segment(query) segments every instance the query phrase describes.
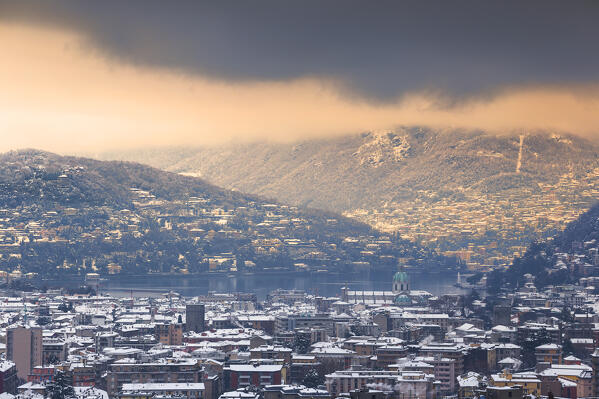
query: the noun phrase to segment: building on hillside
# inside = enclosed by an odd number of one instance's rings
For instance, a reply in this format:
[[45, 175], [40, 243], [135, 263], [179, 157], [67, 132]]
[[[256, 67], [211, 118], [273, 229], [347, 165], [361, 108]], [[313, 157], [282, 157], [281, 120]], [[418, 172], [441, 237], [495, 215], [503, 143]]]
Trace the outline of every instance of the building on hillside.
[[205, 304], [186, 304], [186, 331], [201, 332], [205, 330]]
[[181, 345], [183, 337], [183, 328], [182, 324], [176, 323], [172, 323], [168, 324], [164, 323], [157, 323], [155, 326], [155, 335], [157, 340], [161, 343], [165, 345]]
[[285, 372], [282, 365], [273, 365], [267, 364], [261, 365], [257, 364], [233, 364], [223, 367], [224, 385], [225, 390], [235, 390], [239, 388], [244, 388], [249, 386], [260, 387], [264, 387], [268, 385], [275, 385], [285, 383]]
[[16, 366], [18, 379], [26, 382], [28, 375], [32, 372], [33, 367], [42, 365], [43, 357], [43, 344], [42, 327], [19, 326], [7, 328], [6, 344], [7, 342], [7, 359], [13, 361]]
[[11, 361], [5, 360], [0, 362], [0, 393], [17, 394], [17, 372], [15, 363]]
[[[539, 377], [542, 382], [542, 395], [547, 395], [551, 391], [557, 396], [564, 396], [558, 392], [569, 391], [576, 391], [576, 397], [588, 397], [595, 396], [593, 389], [593, 370], [590, 366], [583, 364], [568, 365], [558, 364], [551, 364], [550, 367], [539, 373]], [[561, 389], [552, 389], [554, 386]]]
[[514, 385], [516, 386], [504, 387], [488, 386], [486, 389], [486, 394], [484, 397], [488, 399], [522, 399], [524, 396], [524, 392], [522, 386]]
[[204, 397], [205, 387], [203, 383], [124, 383], [118, 398], [123, 399], [151, 399], [158, 396], [165, 397], [183, 397], [191, 399], [203, 399]]
[[344, 371], [339, 371], [326, 375], [326, 379], [325, 384], [329, 393], [334, 397], [340, 396], [340, 394], [347, 394], [357, 389], [370, 388], [380, 390], [391, 390], [398, 398], [427, 399], [432, 399], [436, 397], [439, 390], [439, 384], [433, 375], [417, 371], [404, 371], [400, 372], [365, 370], [346, 370]]
[[535, 348], [535, 352], [536, 360], [537, 364], [544, 362], [547, 362], [551, 364], [562, 364], [562, 349], [561, 345], [551, 343], [538, 346]]
[[538, 396], [541, 394], [541, 382], [536, 373], [515, 373], [504, 372], [496, 374], [492, 374], [490, 380], [490, 386], [501, 388], [510, 387], [514, 387], [518, 386], [522, 387], [524, 394]]

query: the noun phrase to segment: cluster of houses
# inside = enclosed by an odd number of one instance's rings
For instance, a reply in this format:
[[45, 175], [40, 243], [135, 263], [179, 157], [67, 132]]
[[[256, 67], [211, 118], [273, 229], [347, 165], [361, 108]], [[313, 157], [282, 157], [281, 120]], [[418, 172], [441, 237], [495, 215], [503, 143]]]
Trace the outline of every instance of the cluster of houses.
[[594, 204], [599, 195], [599, 167], [578, 176], [567, 172], [557, 181], [539, 183], [530, 187], [520, 187], [507, 190], [484, 192], [473, 190], [463, 190], [456, 196], [444, 196], [433, 190], [420, 190], [404, 200], [386, 202], [384, 208], [371, 210], [361, 209], [349, 211], [346, 215], [364, 221], [383, 231], [396, 231], [406, 238], [423, 244], [445, 254], [459, 256], [473, 270], [479, 271], [488, 270], [499, 265], [509, 265], [514, 256], [521, 256], [528, 242], [538, 238], [540, 233], [559, 231]]
[[[371, 235], [364, 229], [364, 234], [333, 215], [309, 214], [293, 206], [247, 201], [229, 204], [203, 197], [191, 197], [177, 201], [158, 198], [149, 191], [131, 187], [132, 209], [122, 209], [109, 206], [91, 205], [72, 208], [56, 204], [42, 208], [36, 205], [24, 205], [12, 208], [0, 209], [0, 277], [15, 279], [23, 277], [50, 276], [56, 273], [84, 275], [88, 273], [111, 274], [169, 273], [182, 274], [206, 272], [219, 273], [253, 272], [268, 269], [291, 271], [370, 270], [376, 265], [397, 265], [397, 260], [421, 256], [416, 253], [407, 254], [404, 243], [390, 235]], [[184, 241], [186, 246], [173, 244], [173, 239]], [[73, 253], [68, 257], [61, 256], [67, 253]]]
[[2, 399], [48, 397], [59, 383], [73, 388], [76, 397], [120, 398], [277, 399], [350, 397], [360, 399], [423, 399], [496, 397], [517, 399], [528, 395], [576, 398], [597, 396], [599, 369], [599, 315], [595, 312], [599, 298], [582, 286], [553, 287], [540, 293], [530, 283], [508, 296], [483, 298], [459, 295], [434, 296], [427, 292], [411, 290], [409, 275], [403, 271], [394, 274], [390, 291], [356, 291], [344, 286], [338, 297], [319, 297], [300, 291], [276, 290], [262, 301], [252, 294], [211, 294], [187, 298], [172, 292], [149, 298], [83, 295], [67, 296], [60, 292], [28, 293], [0, 298], [0, 387]]

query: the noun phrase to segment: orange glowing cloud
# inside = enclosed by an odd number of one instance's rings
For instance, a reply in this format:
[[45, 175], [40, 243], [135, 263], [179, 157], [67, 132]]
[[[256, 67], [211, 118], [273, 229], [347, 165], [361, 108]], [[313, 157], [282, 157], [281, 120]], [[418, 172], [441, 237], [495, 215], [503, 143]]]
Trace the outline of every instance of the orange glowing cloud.
[[377, 103], [345, 95], [338, 82], [312, 78], [275, 82], [228, 82], [180, 74], [164, 69], [133, 66], [106, 57], [88, 46], [75, 33], [25, 25], [4, 23], [0, 25], [3, 59], [0, 65], [0, 150], [35, 147], [63, 153], [152, 146], [214, 144], [232, 140], [277, 140], [284, 141], [341, 135], [404, 125], [422, 125], [446, 129], [450, 128], [481, 129], [499, 133], [517, 130], [554, 130], [595, 137], [599, 123], [599, 86], [577, 87], [512, 87], [492, 97], [472, 100], [443, 107], [435, 96], [418, 93], [404, 96], [395, 102]]

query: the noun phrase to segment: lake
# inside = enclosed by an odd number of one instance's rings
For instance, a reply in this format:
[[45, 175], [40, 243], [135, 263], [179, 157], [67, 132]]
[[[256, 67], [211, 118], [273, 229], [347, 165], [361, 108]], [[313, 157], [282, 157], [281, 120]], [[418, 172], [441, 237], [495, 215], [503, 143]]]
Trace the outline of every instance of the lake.
[[[276, 289], [294, 289], [303, 290], [310, 294], [326, 296], [340, 296], [341, 287], [347, 285], [353, 290], [391, 290], [392, 273], [382, 275], [360, 274], [343, 275], [322, 273], [309, 275], [287, 274], [279, 274], [217, 275], [148, 275], [131, 277], [109, 276], [101, 285], [101, 292], [117, 296], [157, 296], [171, 290], [185, 296], [194, 296], [206, 294], [210, 291], [221, 293], [244, 292], [255, 293], [260, 301], [265, 299], [267, 294]], [[434, 295], [466, 293], [470, 290], [455, 287], [456, 275], [448, 273], [444, 274], [436, 273], [410, 272], [411, 289], [429, 291]], [[48, 281], [48, 286], [54, 286], [53, 282]], [[64, 286], [66, 282], [62, 280], [59, 285]]]

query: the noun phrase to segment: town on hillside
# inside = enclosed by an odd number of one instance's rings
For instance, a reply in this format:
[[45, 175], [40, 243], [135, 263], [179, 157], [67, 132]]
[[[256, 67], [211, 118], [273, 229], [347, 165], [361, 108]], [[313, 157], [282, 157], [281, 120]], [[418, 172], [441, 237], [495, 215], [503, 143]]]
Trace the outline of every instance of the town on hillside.
[[533, 186], [486, 192], [464, 189], [457, 195], [444, 196], [433, 190], [421, 190], [415, 193], [413, 198], [387, 202], [385, 207], [377, 210], [360, 209], [344, 212], [344, 215], [363, 221], [383, 231], [399, 233], [402, 237], [433, 249], [447, 256], [457, 256], [473, 272], [489, 271], [495, 268], [509, 265], [515, 257], [522, 256], [527, 246], [531, 241], [548, 238], [560, 231], [596, 202], [599, 192], [599, 167], [578, 176], [566, 171], [559, 179], [552, 182], [537, 183]]
[[[461, 263], [454, 257], [444, 257], [403, 239], [397, 235], [378, 232], [365, 225], [333, 213], [306, 209], [272, 202], [210, 187], [198, 179], [170, 174], [137, 164], [119, 165], [82, 159], [65, 159], [50, 154], [22, 152], [4, 155], [12, 161], [1, 164], [6, 174], [14, 173], [0, 187], [0, 276], [10, 280], [24, 276], [35, 278], [63, 276], [85, 276], [88, 272], [104, 275], [188, 274], [207, 273], [226, 274], [271, 272], [286, 273], [334, 272], [339, 273], [356, 273], [394, 269], [398, 262], [420, 269], [453, 270]], [[125, 174], [129, 180], [115, 182], [113, 174]], [[136, 173], [143, 176], [136, 180], [130, 176]], [[136, 182], [147, 187], [127, 186]], [[99, 180], [103, 188], [97, 188], [95, 180]], [[105, 173], [99, 179], [97, 173]]]

